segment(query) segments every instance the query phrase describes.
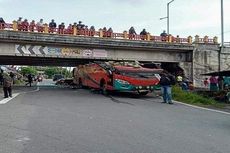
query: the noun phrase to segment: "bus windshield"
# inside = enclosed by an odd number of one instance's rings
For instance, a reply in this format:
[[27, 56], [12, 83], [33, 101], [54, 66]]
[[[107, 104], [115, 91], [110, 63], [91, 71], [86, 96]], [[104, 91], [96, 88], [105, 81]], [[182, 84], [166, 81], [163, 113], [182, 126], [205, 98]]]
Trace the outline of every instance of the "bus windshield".
[[160, 75], [152, 72], [138, 71], [119, 71], [119, 74], [126, 76], [140, 78], [150, 78], [157, 77], [158, 79], [159, 76]]

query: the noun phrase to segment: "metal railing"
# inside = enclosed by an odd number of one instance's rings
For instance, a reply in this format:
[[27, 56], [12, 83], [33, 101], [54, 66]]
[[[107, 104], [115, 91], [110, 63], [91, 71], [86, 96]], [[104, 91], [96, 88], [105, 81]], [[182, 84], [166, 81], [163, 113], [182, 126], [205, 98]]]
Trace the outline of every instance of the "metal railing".
[[215, 37], [212, 39], [208, 38], [208, 35], [203, 38], [199, 38], [198, 34], [195, 36], [195, 40], [193, 41], [191, 36], [190, 36], [186, 38], [174, 37], [171, 35], [165, 37], [159, 36], [154, 36], [149, 34], [151, 33], [147, 33], [147, 35], [130, 34], [126, 31], [122, 32], [124, 33], [119, 33], [103, 31], [103, 29], [99, 29], [98, 31], [87, 29], [79, 29], [78, 30], [76, 26], [73, 26], [65, 28], [50, 28], [46, 23], [41, 26], [38, 26], [34, 24], [32, 25], [18, 25], [16, 21], [13, 21], [13, 23], [0, 23], [0, 31], [2, 30], [21, 31], [26, 32], [45, 33], [63, 35], [79, 36], [92, 37], [110, 38], [117, 39], [138, 40], [142, 41], [163, 42], [171, 43], [188, 44], [196, 43], [213, 44], [218, 44], [217, 37]]

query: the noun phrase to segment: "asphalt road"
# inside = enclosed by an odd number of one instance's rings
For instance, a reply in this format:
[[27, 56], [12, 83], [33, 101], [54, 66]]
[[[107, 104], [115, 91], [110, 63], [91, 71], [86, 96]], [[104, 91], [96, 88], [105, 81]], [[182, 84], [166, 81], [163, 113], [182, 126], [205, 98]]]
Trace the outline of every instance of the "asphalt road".
[[132, 94], [115, 94], [108, 96], [103, 96], [90, 90], [80, 89], [75, 90], [66, 88], [60, 88], [43, 86], [39, 91], [29, 91], [21, 94], [4, 105], [0, 105], [0, 153], [230, 153], [230, 115], [193, 108], [179, 104], [170, 105], [161, 103], [161, 99], [150, 95], [144, 97], [140, 97]]

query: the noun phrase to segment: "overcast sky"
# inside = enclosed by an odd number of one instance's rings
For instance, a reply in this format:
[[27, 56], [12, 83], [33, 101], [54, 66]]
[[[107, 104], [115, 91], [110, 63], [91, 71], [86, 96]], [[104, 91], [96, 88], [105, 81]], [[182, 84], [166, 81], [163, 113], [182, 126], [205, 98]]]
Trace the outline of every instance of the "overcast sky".
[[[37, 21], [42, 17], [47, 24], [51, 19], [55, 19], [56, 23], [64, 22], [66, 25], [70, 23], [77, 22], [80, 20], [85, 24], [89, 26], [94, 25], [96, 29], [103, 28], [104, 26], [113, 28], [114, 32], [122, 32], [129, 29], [132, 25], [138, 33], [144, 28], [153, 35], [159, 35], [163, 30], [167, 30], [167, 19], [159, 20], [159, 18], [167, 16], [167, 3], [171, 0], [35, 0], [0, 0], [0, 16], [2, 16], [6, 22], [11, 22], [18, 19], [19, 16], [27, 19], [30, 21], [33, 19]], [[193, 37], [197, 34], [203, 37], [207, 34], [210, 37], [218, 36], [220, 43], [221, 35], [221, 6], [220, 4], [221, 0], [176, 0], [170, 4], [170, 33], [173, 35], [178, 35], [181, 37], [186, 37], [190, 35]], [[224, 0], [224, 32], [225, 42], [230, 42], [230, 0]]]

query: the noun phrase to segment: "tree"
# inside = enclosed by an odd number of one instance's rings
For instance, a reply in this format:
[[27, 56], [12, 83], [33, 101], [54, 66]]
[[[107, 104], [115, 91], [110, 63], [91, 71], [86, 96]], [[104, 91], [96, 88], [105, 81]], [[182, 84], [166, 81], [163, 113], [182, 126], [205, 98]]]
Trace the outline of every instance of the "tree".
[[48, 78], [52, 78], [54, 74], [60, 74], [64, 75], [65, 78], [71, 77], [71, 72], [67, 70], [67, 68], [53, 67], [47, 67], [44, 72], [46, 76], [47, 74]]
[[37, 70], [32, 67], [21, 67], [20, 73], [23, 75], [29, 74], [36, 75], [37, 74]]

